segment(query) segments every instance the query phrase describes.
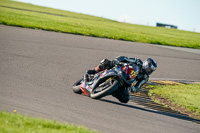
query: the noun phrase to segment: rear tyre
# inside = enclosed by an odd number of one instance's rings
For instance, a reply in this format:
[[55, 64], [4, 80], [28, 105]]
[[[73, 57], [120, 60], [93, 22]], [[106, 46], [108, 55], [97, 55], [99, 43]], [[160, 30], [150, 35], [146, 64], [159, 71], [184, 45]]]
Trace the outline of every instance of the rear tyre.
[[74, 82], [73, 88], [73, 92], [78, 94], [82, 94], [81, 87], [80, 89], [81, 81], [84, 79], [82, 79], [78, 80], [75, 84]]
[[112, 81], [114, 82], [108, 81], [106, 81], [110, 83], [103, 82], [107, 84], [104, 86], [99, 86], [93, 90], [91, 94], [90, 95], [91, 98], [94, 99], [99, 99], [107, 95], [109, 95], [113, 92], [117, 90], [119, 85], [118, 86], [118, 81], [116, 80]]

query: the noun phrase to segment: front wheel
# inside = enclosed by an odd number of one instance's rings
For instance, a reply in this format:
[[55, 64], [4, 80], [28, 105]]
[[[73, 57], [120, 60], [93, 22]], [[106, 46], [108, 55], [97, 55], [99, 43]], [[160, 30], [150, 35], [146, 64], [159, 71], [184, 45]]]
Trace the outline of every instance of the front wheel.
[[81, 90], [80, 86], [83, 80], [84, 79], [82, 79], [78, 80], [75, 84], [74, 82], [73, 89], [74, 93], [81, 94], [82, 94], [82, 90]]
[[118, 86], [118, 81], [116, 80], [112, 81], [107, 81], [103, 83], [104, 85], [102, 86], [100, 85], [93, 90], [90, 95], [91, 98], [95, 99], [99, 99], [107, 95], [109, 95], [113, 92], [117, 90], [119, 85]]

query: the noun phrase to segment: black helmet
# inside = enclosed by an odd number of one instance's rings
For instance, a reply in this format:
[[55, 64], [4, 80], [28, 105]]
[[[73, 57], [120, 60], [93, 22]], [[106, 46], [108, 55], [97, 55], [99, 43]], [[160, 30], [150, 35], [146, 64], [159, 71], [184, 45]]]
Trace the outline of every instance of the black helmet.
[[157, 64], [154, 59], [150, 58], [147, 58], [143, 63], [142, 69], [143, 69], [145, 73], [149, 75], [154, 71], [156, 70], [157, 66]]

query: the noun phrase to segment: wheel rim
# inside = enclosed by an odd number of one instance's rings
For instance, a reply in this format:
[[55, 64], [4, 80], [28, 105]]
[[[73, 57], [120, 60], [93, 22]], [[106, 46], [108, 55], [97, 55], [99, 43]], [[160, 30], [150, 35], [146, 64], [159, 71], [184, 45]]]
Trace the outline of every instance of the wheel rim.
[[95, 90], [91, 93], [95, 94], [100, 92], [106, 89], [111, 86], [112, 86], [112, 83], [110, 81], [106, 83], [104, 82], [106, 84], [101, 86], [100, 84], [96, 89], [93, 89]]

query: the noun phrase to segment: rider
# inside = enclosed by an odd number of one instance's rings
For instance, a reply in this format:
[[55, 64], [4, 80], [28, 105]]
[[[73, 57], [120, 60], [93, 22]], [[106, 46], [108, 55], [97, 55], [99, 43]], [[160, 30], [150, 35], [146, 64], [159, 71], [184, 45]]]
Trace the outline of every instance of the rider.
[[[154, 59], [150, 58], [148, 58], [144, 61], [142, 62], [140, 59], [136, 58], [128, 58], [124, 56], [118, 56], [113, 60], [111, 61], [107, 59], [103, 59], [97, 67], [93, 69], [87, 71], [85, 75], [84, 74], [84, 79], [85, 81], [89, 81], [89, 74], [95, 74], [106, 69], [110, 69], [114, 67], [115, 65], [121, 63], [119, 62], [130, 63], [135, 63], [141, 69], [136, 77], [136, 79], [137, 83], [133, 86], [130, 87], [130, 91], [134, 93], [138, 92], [142, 86], [143, 85], [148, 81], [149, 77], [149, 76], [152, 72], [156, 70], [157, 66], [157, 64]], [[112, 95], [117, 98], [120, 102], [127, 103], [129, 100], [129, 95], [128, 88], [124, 88], [126, 89], [121, 89], [115, 92]], [[120, 90], [124, 90], [123, 92], [121, 91]]]

